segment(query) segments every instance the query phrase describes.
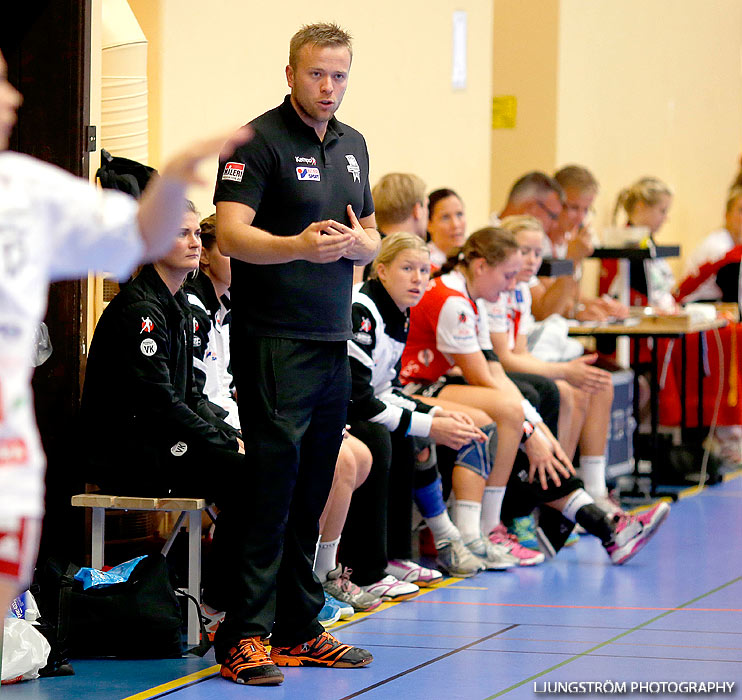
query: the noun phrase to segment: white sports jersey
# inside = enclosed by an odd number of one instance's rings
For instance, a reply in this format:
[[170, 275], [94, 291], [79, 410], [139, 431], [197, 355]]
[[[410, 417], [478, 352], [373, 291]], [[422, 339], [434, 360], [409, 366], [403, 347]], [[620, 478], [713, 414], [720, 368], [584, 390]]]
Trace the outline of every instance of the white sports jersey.
[[89, 268], [120, 274], [128, 272], [141, 257], [143, 249], [136, 221], [137, 204], [131, 197], [117, 192], [102, 191], [58, 168], [12, 152], [2, 152], [0, 156], [0, 325], [0, 518], [40, 517], [43, 511], [44, 457], [35, 421], [30, 383], [32, 371], [30, 364], [35, 330], [45, 314], [49, 281], [85, 276]]
[[508, 349], [513, 350], [518, 335], [528, 335], [533, 328], [534, 320], [531, 311], [532, 299], [529, 284], [525, 282], [518, 282], [514, 290], [501, 293], [497, 302], [485, 302], [488, 315], [489, 329], [491, 333], [508, 333]]
[[[701, 266], [705, 263], [712, 263], [723, 258], [735, 246], [735, 242], [727, 229], [723, 228], [715, 231], [708, 235], [687, 259], [684, 276], [697, 275]], [[714, 274], [690, 294], [683, 299], [684, 303], [699, 300], [722, 300], [722, 291], [716, 283], [716, 277]]]

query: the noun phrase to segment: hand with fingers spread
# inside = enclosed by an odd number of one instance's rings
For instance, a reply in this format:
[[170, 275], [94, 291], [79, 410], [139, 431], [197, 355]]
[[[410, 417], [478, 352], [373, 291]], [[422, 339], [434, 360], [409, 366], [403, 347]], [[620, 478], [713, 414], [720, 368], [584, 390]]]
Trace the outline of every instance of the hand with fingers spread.
[[590, 354], [581, 356], [565, 363], [565, 378], [569, 383], [577, 388], [591, 393], [595, 393], [611, 385], [612, 381], [610, 373], [606, 371], [593, 366], [598, 357], [597, 354]]
[[201, 141], [195, 142], [168, 160], [160, 172], [160, 177], [189, 185], [207, 185], [207, 181], [198, 175], [197, 170], [203, 160], [218, 154], [224, 157], [231, 153], [239, 146], [249, 141], [254, 133], [253, 129], [247, 125], [234, 132], [234, 131]]
[[556, 441], [552, 441], [551, 437], [544, 432], [539, 427], [534, 430], [533, 435], [526, 441], [524, 449], [529, 459], [530, 466], [529, 473], [529, 483], [533, 482], [537, 474], [542, 488], [546, 490], [548, 486], [547, 480], [549, 477], [556, 486], [561, 486], [561, 476], [567, 478], [574, 475], [574, 468], [566, 455]]

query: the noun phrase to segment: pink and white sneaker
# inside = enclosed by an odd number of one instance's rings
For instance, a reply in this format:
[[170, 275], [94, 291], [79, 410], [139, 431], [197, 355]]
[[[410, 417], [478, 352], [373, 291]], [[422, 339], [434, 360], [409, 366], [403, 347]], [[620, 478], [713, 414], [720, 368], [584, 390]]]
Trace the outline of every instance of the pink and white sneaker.
[[390, 560], [385, 570], [387, 574], [390, 574], [400, 581], [413, 583], [420, 587], [427, 587], [443, 579], [442, 573], [436, 570], [424, 567], [410, 560]]
[[401, 601], [410, 599], [416, 596], [420, 593], [420, 588], [414, 583], [400, 581], [394, 575], [388, 575], [378, 581], [361, 587], [364, 591], [380, 598], [385, 601]]
[[508, 532], [504, 524], [500, 523], [489, 533], [489, 540], [494, 544], [498, 544], [505, 548], [508, 553], [516, 558], [519, 566], [532, 566], [540, 564], [546, 559], [542, 552], [533, 550], [525, 547], [520, 544], [516, 536]]
[[604, 546], [613, 563], [617, 565], [623, 564], [637, 554], [646, 544], [669, 514], [670, 509], [667, 503], [661, 502], [649, 510], [637, 515], [623, 513], [617, 517], [616, 529], [613, 539]]

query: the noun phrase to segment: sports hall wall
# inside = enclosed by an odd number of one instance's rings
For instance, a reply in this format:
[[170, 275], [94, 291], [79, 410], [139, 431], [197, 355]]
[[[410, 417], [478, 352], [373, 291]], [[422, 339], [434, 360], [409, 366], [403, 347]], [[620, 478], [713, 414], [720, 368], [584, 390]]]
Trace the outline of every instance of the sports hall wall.
[[[469, 0], [347, 2], [319, 0], [311, 4], [290, 0], [276, 4], [223, 0], [206, 7], [195, 0], [128, 0], [149, 41], [150, 127], [150, 161], [156, 165], [186, 140], [241, 123], [276, 105], [287, 91], [284, 77], [288, 40], [301, 23], [332, 18], [355, 35], [355, 55], [349, 88], [338, 117], [363, 131], [372, 156], [372, 181], [389, 170], [417, 171], [432, 188], [448, 184], [461, 192], [468, 208], [470, 230], [484, 223], [489, 212], [501, 208], [508, 187], [519, 174], [536, 167], [550, 171], [569, 162], [581, 162], [593, 170], [602, 184], [594, 218], [597, 231], [607, 225], [618, 188], [647, 173], [659, 176], [676, 188], [675, 202], [659, 240], [680, 243], [688, 253], [700, 238], [721, 223], [725, 190], [735, 172], [742, 143], [742, 5], [738, 0]], [[464, 91], [451, 88], [452, 11], [468, 12], [468, 83]], [[515, 129], [492, 129], [492, 96], [516, 96], [518, 107]], [[210, 185], [196, 192], [196, 202], [204, 213], [210, 210]]]
[[[334, 20], [354, 35], [354, 56], [348, 89], [338, 117], [361, 131], [367, 139], [372, 162], [372, 183], [387, 171], [413, 171], [422, 176], [430, 187], [451, 186], [460, 190], [477, 224], [485, 221], [489, 211], [490, 116], [492, 33], [492, 3], [480, 0], [376, 0], [363, 3], [344, 0], [285, 0], [270, 3], [239, 0], [219, 0], [205, 5], [201, 0], [129, 0], [149, 43], [150, 123], [150, 159], [155, 165], [185, 142], [202, 135], [241, 124], [277, 105], [288, 91], [284, 74], [290, 37], [304, 23]], [[468, 11], [468, 82], [465, 90], [451, 89], [452, 14], [455, 9]], [[196, 192], [194, 199], [203, 213], [211, 212], [212, 185]], [[210, 183], [216, 170], [215, 164], [208, 174]]]
[[494, 0], [493, 95], [517, 95], [518, 109], [516, 128], [492, 130], [492, 206], [499, 209], [510, 182], [524, 171], [538, 167], [550, 171], [571, 161], [587, 165], [601, 181], [601, 191], [596, 204], [595, 224], [599, 232], [609, 221], [617, 190], [644, 175], [656, 175], [672, 185], [676, 193], [669, 220], [658, 236], [660, 241], [680, 243], [687, 255], [708, 232], [722, 224], [726, 190], [737, 170], [742, 144], [742, 3], [736, 0], [538, 0], [531, 2]]

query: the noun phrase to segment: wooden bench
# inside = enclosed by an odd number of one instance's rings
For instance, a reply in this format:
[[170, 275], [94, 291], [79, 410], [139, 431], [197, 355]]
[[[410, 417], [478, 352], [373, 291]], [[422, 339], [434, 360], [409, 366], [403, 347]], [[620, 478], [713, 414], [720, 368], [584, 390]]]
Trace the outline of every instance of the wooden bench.
[[[92, 508], [91, 566], [96, 569], [102, 569], [104, 565], [105, 525], [105, 510], [127, 510], [173, 512], [180, 512], [179, 516], [162, 549], [162, 555], [167, 555], [178, 533], [186, 520], [189, 534], [188, 545], [188, 581], [187, 592], [200, 602], [201, 568], [201, 534], [202, 512], [207, 509], [208, 505], [205, 499], [191, 498], [156, 498], [115, 496], [96, 494], [78, 494], [71, 497], [72, 506]], [[188, 645], [198, 645], [200, 635], [199, 612], [195, 610], [193, 605], [188, 604], [187, 641]]]

